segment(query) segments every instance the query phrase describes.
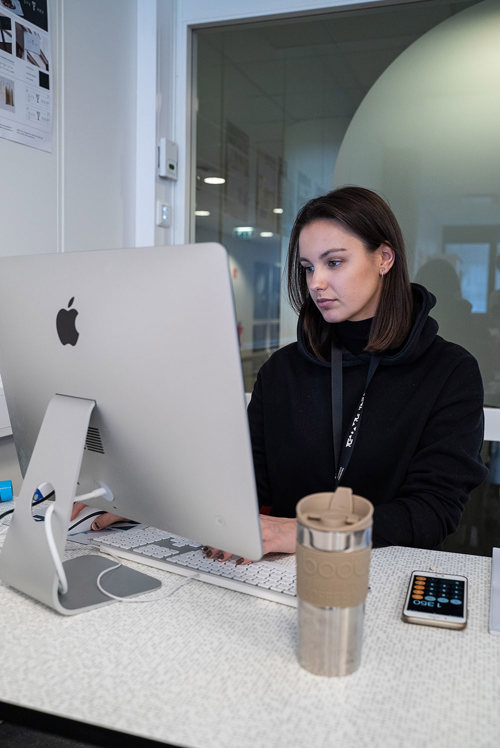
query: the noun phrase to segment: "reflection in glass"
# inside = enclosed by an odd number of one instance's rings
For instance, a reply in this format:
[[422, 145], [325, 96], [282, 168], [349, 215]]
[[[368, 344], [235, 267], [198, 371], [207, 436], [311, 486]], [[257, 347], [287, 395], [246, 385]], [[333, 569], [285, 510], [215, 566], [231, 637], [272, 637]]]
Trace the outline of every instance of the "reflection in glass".
[[[429, 256], [444, 253], [436, 232], [447, 218], [447, 203], [432, 199], [432, 227], [427, 208], [421, 210], [419, 189], [428, 186], [421, 176], [423, 158], [417, 138], [405, 125], [389, 128], [390, 138], [386, 143], [379, 132], [388, 96], [393, 119], [401, 109], [413, 113], [409, 94], [402, 98], [407, 84], [404, 71], [396, 74], [406, 50], [413, 47], [429, 31], [458, 14], [475, 2], [432, 0], [401, 5], [358, 8], [316, 15], [198, 29], [195, 33], [196, 146], [195, 241], [220, 241], [230, 253], [246, 387], [251, 390], [258, 368], [273, 349], [295, 339], [296, 319], [283, 292], [276, 297], [276, 278], [282, 279], [289, 232], [297, 211], [309, 198], [328, 191], [336, 183], [356, 183], [377, 189], [388, 198], [403, 225], [416, 272]], [[431, 135], [422, 116], [417, 123], [424, 138]], [[263, 294], [270, 294], [268, 315], [262, 316]], [[424, 62], [425, 82], [431, 80], [436, 72]], [[225, 184], [206, 184], [206, 177], [224, 177]], [[262, 287], [264, 267], [269, 268], [264, 292]], [[411, 63], [419, 69], [418, 55]], [[360, 114], [368, 101], [368, 113]], [[442, 109], [442, 96], [436, 99]]]

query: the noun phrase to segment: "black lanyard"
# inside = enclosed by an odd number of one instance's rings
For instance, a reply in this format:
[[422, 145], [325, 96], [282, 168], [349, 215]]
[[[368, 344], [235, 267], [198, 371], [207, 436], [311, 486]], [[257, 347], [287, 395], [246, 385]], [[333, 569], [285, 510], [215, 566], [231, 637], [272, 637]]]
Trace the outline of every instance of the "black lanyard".
[[371, 355], [365, 387], [353, 418], [351, 425], [343, 441], [342, 436], [342, 352], [332, 341], [331, 352], [331, 384], [332, 406], [333, 444], [336, 471], [334, 489], [336, 489], [350, 460], [358, 432], [367, 389], [380, 361], [379, 357]]

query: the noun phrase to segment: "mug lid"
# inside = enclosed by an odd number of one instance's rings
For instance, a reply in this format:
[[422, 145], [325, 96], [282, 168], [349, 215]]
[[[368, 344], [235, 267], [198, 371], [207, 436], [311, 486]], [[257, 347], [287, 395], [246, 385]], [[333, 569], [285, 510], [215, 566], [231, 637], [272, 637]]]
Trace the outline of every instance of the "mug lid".
[[325, 492], [308, 495], [299, 501], [296, 508], [297, 518], [302, 524], [314, 529], [338, 532], [354, 532], [365, 528], [371, 525], [373, 512], [373, 506], [370, 501], [360, 496], [353, 494], [352, 489], [345, 487], [340, 487], [334, 492]]

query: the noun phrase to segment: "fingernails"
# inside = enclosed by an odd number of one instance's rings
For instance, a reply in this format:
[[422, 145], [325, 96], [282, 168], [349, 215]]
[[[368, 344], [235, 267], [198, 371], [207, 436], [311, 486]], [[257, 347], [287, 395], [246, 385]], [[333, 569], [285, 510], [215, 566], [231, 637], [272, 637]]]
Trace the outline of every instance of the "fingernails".
[[91, 525], [91, 530], [98, 531], [96, 530], [100, 530], [100, 527], [97, 520], [94, 520]]
[[212, 551], [209, 549], [207, 549], [205, 553], [205, 554], [207, 558], [211, 558], [212, 556]]
[[244, 562], [244, 558], [243, 557], [239, 557], [236, 561], [235, 563], [236, 565], [240, 565]]
[[224, 557], [224, 553], [220, 551], [214, 556], [214, 560], [222, 560]]

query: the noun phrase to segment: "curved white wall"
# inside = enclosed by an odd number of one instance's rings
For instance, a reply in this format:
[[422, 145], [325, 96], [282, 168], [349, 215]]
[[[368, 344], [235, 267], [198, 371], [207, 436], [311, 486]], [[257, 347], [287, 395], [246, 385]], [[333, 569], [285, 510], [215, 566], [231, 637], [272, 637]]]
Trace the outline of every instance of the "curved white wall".
[[427, 255], [440, 251], [442, 226], [498, 224], [500, 203], [500, 97], [498, 91], [500, 76], [500, 3], [496, 0], [486, 0], [441, 23], [414, 43], [391, 64], [368, 93], [354, 116], [341, 146], [334, 174], [334, 185], [359, 184], [375, 189], [389, 200], [402, 225], [410, 252], [415, 247], [414, 271]]

